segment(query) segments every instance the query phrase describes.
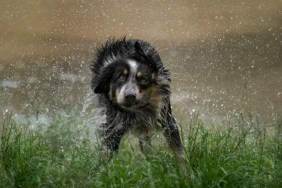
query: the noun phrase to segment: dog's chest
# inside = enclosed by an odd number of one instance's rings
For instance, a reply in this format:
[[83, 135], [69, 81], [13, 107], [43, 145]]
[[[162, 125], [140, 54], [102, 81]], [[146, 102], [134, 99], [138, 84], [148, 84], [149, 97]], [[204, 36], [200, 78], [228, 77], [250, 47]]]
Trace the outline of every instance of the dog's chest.
[[128, 131], [132, 134], [138, 137], [149, 136], [151, 136], [156, 133], [156, 132], [161, 130], [161, 126], [160, 123], [158, 123], [157, 119], [149, 120], [149, 118], [148, 117], [147, 121], [135, 121], [137, 120], [130, 122], [130, 123]]

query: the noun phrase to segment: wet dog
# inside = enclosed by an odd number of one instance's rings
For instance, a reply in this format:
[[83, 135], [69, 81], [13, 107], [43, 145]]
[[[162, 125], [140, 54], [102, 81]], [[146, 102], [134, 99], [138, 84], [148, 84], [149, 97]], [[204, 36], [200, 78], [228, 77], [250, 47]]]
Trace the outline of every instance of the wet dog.
[[99, 132], [102, 138], [103, 151], [109, 156], [118, 151], [121, 138], [125, 133], [130, 131], [138, 137], [141, 151], [146, 155], [146, 151], [151, 144], [150, 140], [156, 130], [162, 130], [165, 137], [170, 147], [175, 153], [178, 159], [183, 162], [184, 160], [182, 153], [182, 144], [177, 126], [173, 116], [170, 101], [170, 75], [168, 69], [165, 68], [159, 55], [152, 45], [146, 42], [141, 40], [124, 39], [117, 40], [108, 40], [105, 45], [97, 50], [96, 58], [91, 65], [91, 69], [93, 73], [92, 88], [97, 95], [100, 103], [105, 107], [106, 119], [106, 123], [102, 124]]

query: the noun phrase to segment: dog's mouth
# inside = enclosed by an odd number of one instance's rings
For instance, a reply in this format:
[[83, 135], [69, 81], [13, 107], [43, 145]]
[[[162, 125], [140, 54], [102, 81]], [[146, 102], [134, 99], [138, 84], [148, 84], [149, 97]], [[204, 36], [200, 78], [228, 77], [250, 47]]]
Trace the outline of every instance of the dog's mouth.
[[123, 108], [129, 110], [134, 110], [132, 111], [137, 110], [143, 108], [145, 104], [141, 101], [143, 100], [131, 99], [126, 99], [123, 101], [124, 102], [120, 104]]
[[138, 101], [135, 99], [129, 99], [131, 100], [126, 100], [121, 104], [124, 108], [129, 109], [133, 109], [138, 107]]

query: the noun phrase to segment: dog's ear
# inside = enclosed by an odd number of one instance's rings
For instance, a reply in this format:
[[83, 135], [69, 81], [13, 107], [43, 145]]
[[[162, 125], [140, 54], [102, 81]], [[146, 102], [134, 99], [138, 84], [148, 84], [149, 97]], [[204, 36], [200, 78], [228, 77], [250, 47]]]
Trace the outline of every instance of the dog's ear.
[[[158, 57], [156, 53], [156, 55], [152, 54], [152, 52], [148, 51], [146, 56], [144, 49], [147, 50], [148, 50], [149, 47], [147, 45], [147, 47], [143, 45], [143, 48], [142, 45], [140, 42], [141, 41], [136, 41], [134, 45], [134, 47], [137, 53], [140, 57], [139, 58], [141, 57], [141, 60], [145, 61], [150, 68], [151, 68], [153, 72], [158, 72], [158, 68], [156, 63], [154, 57]], [[153, 50], [152, 48], [151, 50]]]
[[110, 85], [112, 77], [114, 70], [115, 69], [111, 66], [108, 67], [104, 70], [102, 75], [100, 75], [98, 80], [94, 81], [95, 83], [96, 81], [94, 88], [93, 88], [95, 93], [108, 93], [110, 90]]
[[144, 52], [143, 47], [142, 49], [141, 45], [139, 41], [136, 41], [134, 45], [134, 47], [137, 53], [143, 57], [143, 58], [147, 59], [147, 57]]
[[108, 93], [110, 89], [109, 85], [111, 85], [103, 80], [105, 79], [101, 80], [101, 82], [94, 88], [94, 92], [97, 93]]

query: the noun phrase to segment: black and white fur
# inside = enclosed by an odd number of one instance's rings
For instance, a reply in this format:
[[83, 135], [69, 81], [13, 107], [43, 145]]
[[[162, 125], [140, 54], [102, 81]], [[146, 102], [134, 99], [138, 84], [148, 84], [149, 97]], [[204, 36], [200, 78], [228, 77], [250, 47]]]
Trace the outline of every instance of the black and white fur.
[[100, 135], [102, 138], [102, 144], [105, 153], [109, 156], [118, 151], [121, 138], [125, 133], [130, 131], [139, 138], [140, 147], [142, 152], [146, 153], [147, 146], [150, 146], [150, 140], [153, 134], [157, 130], [162, 130], [165, 137], [170, 147], [176, 154], [180, 161], [184, 161], [182, 154], [182, 144], [177, 126], [173, 116], [170, 101], [170, 75], [168, 70], [164, 67], [160, 57], [152, 45], [142, 40], [124, 39], [118, 40], [108, 40], [105, 45], [97, 50], [96, 58], [91, 65], [91, 69], [93, 73], [92, 88], [97, 95], [100, 103], [105, 107], [106, 119], [106, 123], [102, 124], [100, 128]]

